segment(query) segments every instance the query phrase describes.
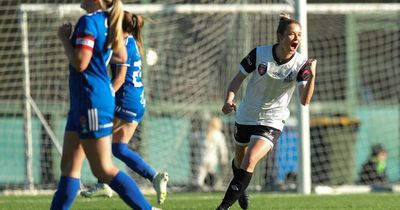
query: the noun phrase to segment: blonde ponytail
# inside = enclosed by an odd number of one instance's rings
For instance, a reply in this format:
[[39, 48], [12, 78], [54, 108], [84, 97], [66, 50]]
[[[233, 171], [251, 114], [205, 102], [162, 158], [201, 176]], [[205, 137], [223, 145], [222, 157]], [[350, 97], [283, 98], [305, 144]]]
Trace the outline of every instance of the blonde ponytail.
[[134, 24], [134, 29], [132, 34], [134, 37], [137, 43], [139, 50], [140, 53], [142, 58], [144, 58], [144, 46], [142, 37], [141, 32], [144, 25], [144, 21], [143, 17], [135, 14], [132, 14], [132, 19], [135, 20], [136, 24]]
[[109, 29], [108, 36], [108, 41], [107, 46], [112, 49], [112, 50], [117, 51], [124, 47], [123, 40], [122, 19], [123, 21], [123, 8], [122, 10], [123, 5], [121, 0], [100, 0], [100, 4], [102, 5], [102, 8], [109, 12], [109, 16], [108, 25]]

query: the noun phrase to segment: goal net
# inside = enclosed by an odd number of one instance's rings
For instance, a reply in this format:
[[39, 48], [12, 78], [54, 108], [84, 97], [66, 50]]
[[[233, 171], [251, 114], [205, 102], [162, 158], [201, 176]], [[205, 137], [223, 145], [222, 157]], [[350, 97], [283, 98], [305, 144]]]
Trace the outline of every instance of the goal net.
[[[156, 169], [170, 172], [170, 188], [188, 190], [199, 187], [197, 180], [202, 159], [202, 150], [209, 120], [214, 116], [219, 117], [222, 121], [228, 152], [228, 161], [225, 167], [217, 167], [216, 176], [209, 175], [203, 189], [213, 187], [224, 190], [231, 177], [230, 161], [233, 157], [233, 115], [222, 115], [220, 111], [228, 84], [238, 69], [237, 65], [250, 50], [258, 45], [275, 43], [279, 12], [286, 11], [294, 16], [293, 5], [276, 1], [268, 4], [172, 4], [168, 5], [152, 4], [125, 4], [126, 10], [144, 16], [146, 22], [143, 35], [146, 54], [143, 70], [146, 100], [146, 115], [129, 145]], [[399, 103], [400, 27], [400, 4], [308, 4], [308, 56], [318, 58], [316, 89], [310, 109], [311, 159], [311, 178], [313, 186], [324, 185], [333, 186], [358, 184], [363, 163], [367, 161], [373, 145], [380, 144], [387, 150], [386, 169], [389, 184], [399, 180], [400, 152], [400, 107]], [[77, 4], [26, 4], [2, 7], [6, 12], [0, 15], [0, 52], [2, 56], [0, 64], [0, 161], [3, 168], [0, 172], [0, 189], [54, 189], [59, 176], [60, 151], [68, 107], [67, 60], [56, 34], [57, 28], [63, 21], [75, 22], [83, 12]], [[250, 185], [250, 190], [296, 190], [296, 177], [299, 172], [298, 156], [299, 140], [297, 127], [295, 99], [290, 107], [292, 113], [289, 121], [272, 153], [259, 162]], [[96, 182], [86, 162], [82, 174], [82, 183], [87, 184]], [[151, 186], [145, 180], [131, 173], [142, 186]], [[128, 171], [124, 164], [116, 160], [117, 166]], [[237, 96], [239, 100], [244, 90], [243, 85]]]

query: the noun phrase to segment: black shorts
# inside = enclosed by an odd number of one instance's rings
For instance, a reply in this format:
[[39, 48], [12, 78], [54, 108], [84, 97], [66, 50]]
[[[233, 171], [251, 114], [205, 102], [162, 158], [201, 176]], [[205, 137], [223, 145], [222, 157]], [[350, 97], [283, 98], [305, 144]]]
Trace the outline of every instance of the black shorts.
[[235, 131], [234, 133], [235, 143], [239, 145], [247, 145], [252, 137], [261, 138], [272, 143], [272, 146], [276, 144], [281, 133], [281, 131], [275, 128], [269, 127], [270, 126], [256, 125], [242, 125], [235, 122]]

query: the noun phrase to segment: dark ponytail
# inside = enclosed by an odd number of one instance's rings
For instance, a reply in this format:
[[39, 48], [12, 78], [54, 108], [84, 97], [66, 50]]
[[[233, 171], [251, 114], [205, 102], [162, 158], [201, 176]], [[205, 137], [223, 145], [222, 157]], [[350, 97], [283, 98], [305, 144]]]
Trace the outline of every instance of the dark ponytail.
[[132, 14], [132, 19], [134, 23], [133, 31], [132, 34], [136, 41], [142, 58], [144, 57], [144, 49], [142, 37], [141, 32], [144, 25], [144, 21], [142, 17], [143, 16], [135, 15], [137, 14]]
[[143, 42], [141, 34], [142, 29], [144, 25], [144, 21], [142, 17], [138, 15], [130, 13], [131, 12], [124, 11], [124, 17], [122, 25], [123, 31], [133, 35], [134, 39], [135, 38], [139, 51], [142, 58], [144, 57], [144, 49]]

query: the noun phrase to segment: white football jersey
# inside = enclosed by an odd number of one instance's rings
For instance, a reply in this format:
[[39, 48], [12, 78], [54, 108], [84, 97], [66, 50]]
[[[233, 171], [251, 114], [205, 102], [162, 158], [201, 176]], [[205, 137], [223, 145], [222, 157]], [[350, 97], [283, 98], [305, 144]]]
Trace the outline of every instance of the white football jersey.
[[276, 45], [266, 45], [254, 48], [241, 62], [239, 66], [240, 71], [246, 75], [252, 75], [247, 85], [246, 92], [239, 105], [236, 115], [236, 123], [246, 125], [263, 125], [272, 127], [277, 129], [282, 130], [285, 122], [289, 117], [290, 113], [288, 106], [294, 92], [296, 83], [303, 85], [308, 81], [309, 71], [304, 69], [307, 59], [297, 52], [289, 59], [280, 63], [276, 57], [273, 50]]

